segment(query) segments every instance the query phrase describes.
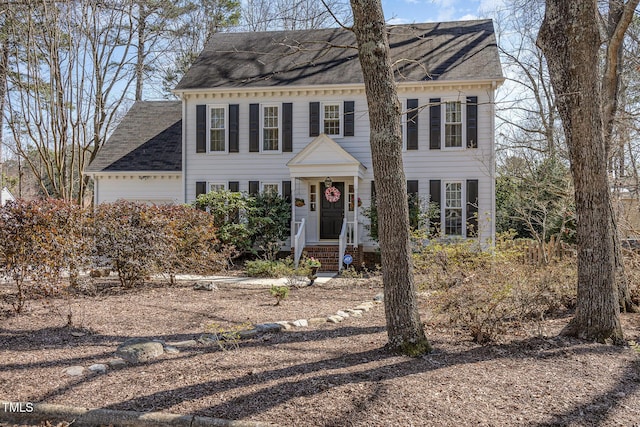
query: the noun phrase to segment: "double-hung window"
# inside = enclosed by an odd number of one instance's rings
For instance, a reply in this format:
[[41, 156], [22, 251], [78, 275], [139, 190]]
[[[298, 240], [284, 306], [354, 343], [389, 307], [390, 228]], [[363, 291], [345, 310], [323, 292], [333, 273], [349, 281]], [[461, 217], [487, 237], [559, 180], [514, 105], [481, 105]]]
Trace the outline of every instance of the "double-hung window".
[[215, 191], [221, 191], [225, 190], [225, 184], [219, 183], [209, 183], [209, 190], [210, 192]]
[[209, 107], [209, 151], [217, 153], [226, 152], [227, 150], [227, 110], [226, 106], [221, 106], [213, 105]]
[[329, 136], [334, 137], [342, 137], [342, 124], [341, 117], [342, 119], [341, 103], [337, 102], [333, 103], [326, 102], [322, 104], [322, 125], [323, 133]]
[[276, 152], [280, 150], [280, 141], [281, 137], [280, 126], [280, 105], [262, 105], [262, 152]]
[[262, 187], [262, 189], [263, 193], [268, 194], [279, 194], [279, 185], [276, 183], [264, 183]]
[[444, 190], [444, 209], [445, 231], [446, 235], [463, 235], [463, 189], [462, 182], [446, 182]]
[[462, 129], [463, 131], [462, 103], [458, 101], [444, 102], [445, 112], [444, 134], [445, 148], [462, 148], [463, 134]]

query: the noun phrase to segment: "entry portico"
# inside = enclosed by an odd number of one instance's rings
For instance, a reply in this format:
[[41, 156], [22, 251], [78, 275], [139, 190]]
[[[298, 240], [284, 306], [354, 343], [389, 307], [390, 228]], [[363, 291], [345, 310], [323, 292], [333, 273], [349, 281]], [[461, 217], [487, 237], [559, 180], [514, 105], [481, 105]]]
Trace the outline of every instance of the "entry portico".
[[[287, 163], [292, 181], [292, 195], [305, 201], [302, 207], [292, 203], [292, 234], [291, 239], [295, 263], [300, 259], [303, 249], [308, 245], [335, 245], [339, 246], [338, 261], [342, 258], [347, 247], [357, 247], [360, 242], [360, 234], [358, 228], [358, 215], [359, 185], [366, 172], [366, 167], [357, 159], [326, 134], [320, 134]], [[332, 200], [326, 197], [325, 192], [329, 188], [337, 189]], [[334, 200], [339, 192], [339, 197]]]

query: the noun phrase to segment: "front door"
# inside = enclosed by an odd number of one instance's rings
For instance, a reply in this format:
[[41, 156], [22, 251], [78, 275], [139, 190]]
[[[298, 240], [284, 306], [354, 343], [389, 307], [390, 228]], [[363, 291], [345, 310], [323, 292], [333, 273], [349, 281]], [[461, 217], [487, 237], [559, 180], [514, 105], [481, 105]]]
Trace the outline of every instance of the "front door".
[[[338, 239], [341, 231], [344, 214], [344, 200], [346, 195], [344, 193], [344, 182], [334, 182], [333, 186], [337, 188], [340, 193], [339, 199], [335, 202], [331, 202], [327, 199], [323, 190], [319, 196], [321, 200], [320, 207], [320, 239]], [[324, 183], [320, 183], [318, 187], [324, 189]]]

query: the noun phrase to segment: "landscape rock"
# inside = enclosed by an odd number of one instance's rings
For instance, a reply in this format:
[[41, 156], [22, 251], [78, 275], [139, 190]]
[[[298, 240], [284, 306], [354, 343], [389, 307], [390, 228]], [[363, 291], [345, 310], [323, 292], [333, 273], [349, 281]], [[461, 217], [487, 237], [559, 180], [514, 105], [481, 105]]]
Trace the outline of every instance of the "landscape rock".
[[199, 343], [205, 345], [218, 344], [219, 338], [216, 334], [202, 334], [197, 340]]
[[344, 310], [352, 316], [355, 317], [361, 317], [363, 312], [363, 310], [351, 309], [346, 309], [348, 310]]
[[168, 343], [169, 346], [176, 347], [190, 347], [198, 345], [196, 344], [198, 343], [194, 340], [187, 340], [183, 341]]
[[117, 348], [116, 355], [117, 355], [128, 362], [134, 364], [145, 362], [155, 359], [164, 353], [163, 343], [156, 340], [155, 341], [143, 338], [134, 338], [126, 341]]
[[354, 308], [356, 310], [360, 310], [365, 312], [369, 312], [371, 310], [371, 306], [367, 305], [364, 305], [362, 304]]
[[308, 323], [309, 325], [313, 325], [322, 324], [327, 322], [327, 318], [323, 317], [313, 317], [315, 318], [310, 318], [308, 319]]
[[199, 281], [195, 283], [194, 282], [193, 289], [196, 290], [213, 291], [218, 289], [217, 285], [214, 282], [210, 281]]
[[115, 369], [123, 367], [127, 365], [127, 363], [124, 359], [120, 358], [114, 358], [107, 361], [107, 365], [112, 368]]
[[292, 326], [290, 322], [286, 321], [279, 321], [274, 323], [280, 324], [283, 328], [284, 330], [288, 330], [292, 329]]
[[255, 327], [251, 329], [243, 330], [238, 331], [237, 333], [240, 339], [246, 339], [255, 337], [258, 333], [258, 331]]
[[107, 365], [99, 363], [97, 364], [92, 364], [92, 365], [88, 367], [88, 370], [92, 372], [102, 374], [106, 373], [108, 369]]
[[64, 373], [69, 376], [80, 376], [84, 374], [86, 369], [82, 366], [70, 366], [64, 370]]
[[377, 293], [373, 298], [374, 301], [377, 302], [383, 302], [384, 300], [384, 293]]
[[164, 352], [168, 354], [176, 354], [180, 353], [179, 349], [173, 346], [167, 345], [165, 346], [164, 347]]
[[285, 328], [284, 327], [284, 326], [279, 323], [263, 323], [255, 326], [255, 327], [258, 332], [259, 333], [278, 332]]
[[293, 326], [298, 327], [308, 327], [309, 325], [307, 320], [305, 319], [299, 319], [293, 322], [292, 321]]
[[332, 323], [339, 323], [343, 321], [343, 317], [336, 315], [332, 315], [327, 317], [327, 320]]
[[349, 314], [342, 310], [340, 310], [336, 312], [336, 315], [340, 316], [344, 318], [348, 318], [349, 316]]

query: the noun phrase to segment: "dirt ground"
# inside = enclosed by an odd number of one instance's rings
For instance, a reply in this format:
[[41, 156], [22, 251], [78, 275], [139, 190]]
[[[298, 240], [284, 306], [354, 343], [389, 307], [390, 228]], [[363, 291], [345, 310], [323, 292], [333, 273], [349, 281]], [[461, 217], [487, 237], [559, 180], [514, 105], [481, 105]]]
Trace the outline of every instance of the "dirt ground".
[[[381, 304], [359, 317], [349, 317], [339, 324], [327, 323], [261, 335], [241, 341], [237, 349], [198, 344], [180, 348], [178, 354], [165, 354], [151, 362], [72, 378], [63, 371], [70, 366], [108, 362], [119, 344], [131, 337], [152, 337], [170, 342], [189, 340], [216, 329], [239, 329], [249, 324], [324, 316], [359, 305], [382, 290], [376, 281], [335, 279], [325, 284], [292, 290], [288, 298], [276, 307], [267, 287], [255, 285], [221, 284], [212, 292], [193, 290], [189, 281], [172, 287], [148, 287], [134, 291], [111, 288], [92, 290], [93, 294], [49, 301], [31, 301], [24, 315], [0, 314], [0, 400], [49, 403], [111, 409], [181, 413], [229, 419], [262, 421], [291, 426], [640, 426], [640, 354], [630, 348], [588, 343], [556, 336], [569, 319], [553, 319], [514, 330], [499, 343], [479, 347], [462, 332], [435, 328], [426, 307], [422, 306], [422, 318], [435, 352], [419, 359], [388, 354], [383, 348], [386, 341], [384, 310]], [[627, 313], [623, 317], [626, 339], [640, 341], [640, 315]], [[70, 312], [73, 326], [67, 327]]]

